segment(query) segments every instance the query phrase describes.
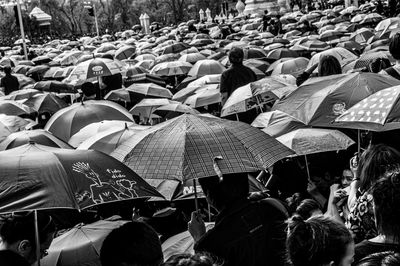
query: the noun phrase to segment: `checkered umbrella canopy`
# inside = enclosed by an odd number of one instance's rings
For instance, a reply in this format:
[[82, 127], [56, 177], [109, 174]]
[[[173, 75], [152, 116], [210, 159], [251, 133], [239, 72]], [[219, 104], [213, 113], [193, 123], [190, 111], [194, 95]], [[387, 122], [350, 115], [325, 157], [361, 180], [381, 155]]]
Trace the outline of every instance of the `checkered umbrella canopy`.
[[400, 86], [395, 86], [377, 92], [366, 98], [355, 105], [340, 116], [334, 121], [345, 127], [349, 128], [362, 129], [376, 131], [386, 131], [400, 128], [400, 106], [399, 102]]
[[216, 176], [213, 165], [213, 158], [221, 155], [223, 159], [218, 163], [223, 174], [247, 172], [251, 172], [267, 168], [279, 160], [294, 153], [274, 139], [260, 130], [242, 122], [226, 120], [211, 116], [184, 114], [145, 131], [138, 133], [136, 137], [125, 142], [116, 149], [111, 155], [120, 160], [146, 179], [164, 179], [184, 181], [189, 179]]

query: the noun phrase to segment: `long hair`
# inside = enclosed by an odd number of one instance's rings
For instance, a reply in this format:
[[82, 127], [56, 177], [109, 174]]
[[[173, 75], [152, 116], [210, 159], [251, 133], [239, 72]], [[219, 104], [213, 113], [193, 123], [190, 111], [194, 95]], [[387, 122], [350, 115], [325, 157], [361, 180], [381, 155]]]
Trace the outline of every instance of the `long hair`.
[[400, 33], [396, 33], [391, 39], [389, 45], [389, 51], [395, 60], [400, 60]]
[[331, 75], [342, 74], [342, 69], [340, 64], [337, 58], [331, 55], [325, 55], [320, 58], [318, 68], [318, 75], [321, 76], [327, 76]]

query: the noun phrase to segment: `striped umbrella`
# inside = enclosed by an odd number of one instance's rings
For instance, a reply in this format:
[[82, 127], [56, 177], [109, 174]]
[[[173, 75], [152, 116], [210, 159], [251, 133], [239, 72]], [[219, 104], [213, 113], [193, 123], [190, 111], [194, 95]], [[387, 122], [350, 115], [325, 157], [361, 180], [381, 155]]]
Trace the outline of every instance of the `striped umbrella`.
[[136, 137], [125, 142], [116, 149], [111, 155], [120, 160], [145, 179], [163, 179], [184, 181], [189, 179], [216, 176], [212, 160], [216, 157], [221, 158], [219, 166], [223, 174], [234, 173], [252, 172], [267, 168], [279, 160], [291, 155], [292, 151], [258, 129], [244, 123], [226, 120], [210, 116], [194, 115], [186, 114], [154, 126], [150, 129], [138, 133]]

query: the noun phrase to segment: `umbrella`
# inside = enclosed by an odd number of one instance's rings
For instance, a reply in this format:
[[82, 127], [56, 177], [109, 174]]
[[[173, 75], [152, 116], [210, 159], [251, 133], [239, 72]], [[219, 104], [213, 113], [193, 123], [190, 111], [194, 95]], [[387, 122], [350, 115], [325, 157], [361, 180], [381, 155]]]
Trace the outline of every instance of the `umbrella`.
[[23, 89], [15, 91], [12, 92], [8, 95], [3, 98], [3, 99], [8, 100], [13, 100], [15, 101], [27, 99], [35, 95], [41, 93], [37, 90], [33, 89]]
[[294, 76], [296, 78], [306, 69], [309, 61], [307, 58], [301, 57], [296, 57], [298, 58], [291, 59], [280, 63], [275, 66], [273, 71], [272, 72], [272, 76], [284, 74], [290, 74]]
[[264, 73], [268, 70], [269, 64], [267, 62], [257, 59], [248, 59], [243, 62], [243, 65], [250, 67], [255, 68], [259, 70]]
[[358, 57], [346, 49], [341, 47], [335, 47], [322, 52], [320, 52], [316, 54], [311, 58], [307, 67], [308, 68], [318, 63], [321, 56], [330, 55], [336, 57], [342, 66], [349, 62], [354, 61], [355, 61]]
[[306, 155], [316, 153], [332, 151], [345, 150], [355, 142], [343, 133], [337, 130], [328, 129], [306, 128], [301, 128], [280, 136], [276, 138], [276, 139], [287, 147], [291, 149], [298, 155]]
[[279, 110], [288, 114], [294, 117], [307, 125], [326, 127], [330, 127], [334, 126], [332, 123], [334, 119], [343, 113], [349, 108], [373, 93], [392, 86], [400, 85], [400, 81], [388, 76], [372, 73], [351, 73], [347, 74], [335, 75], [311, 79], [307, 81], [285, 98], [275, 104], [274, 110]]
[[189, 72], [187, 76], [200, 77], [207, 75], [216, 74], [220, 74], [227, 69], [219, 62], [215, 60], [212, 60], [208, 59], [206, 60], [201, 60], [197, 62], [196, 63]]
[[274, 139], [259, 130], [245, 123], [226, 120], [210, 116], [184, 114], [178, 117], [154, 126], [150, 129], [141, 132], [133, 139], [127, 141], [114, 151], [112, 155], [119, 159], [132, 169], [134, 169], [146, 179], [152, 179], [185, 180], [216, 175], [213, 165], [213, 159], [217, 156], [222, 159], [219, 163], [222, 174], [249, 172], [265, 169], [277, 161], [293, 153]]
[[52, 67], [47, 70], [43, 75], [43, 79], [49, 80], [47, 79], [52, 79], [54, 75], [57, 71], [63, 70], [65, 69], [57, 66], [56, 67]]
[[141, 62], [139, 61], [150, 60], [155, 61], [156, 57], [155, 55], [151, 54], [143, 54], [139, 55], [136, 57], [135, 58], [136, 61]]
[[79, 59], [83, 54], [83, 52], [81, 51], [73, 51], [68, 53], [59, 60], [60, 65], [62, 66], [66, 66], [73, 65], [77, 64]]
[[28, 121], [24, 119], [17, 116], [10, 116], [2, 114], [0, 114], [0, 142], [2, 141], [8, 136], [12, 133], [22, 130], [26, 129], [25, 128], [29, 123]]
[[360, 14], [358, 14], [351, 19], [351, 22], [354, 23], [360, 23], [366, 16], [366, 14], [362, 13]]
[[57, 81], [51, 80], [53, 81], [40, 81], [34, 84], [33, 89], [41, 91], [51, 92], [62, 93], [75, 93], [77, 92], [75, 88], [72, 85]]
[[31, 61], [37, 66], [39, 66], [39, 65], [48, 63], [52, 61], [52, 58], [51, 58], [46, 55], [41, 55], [43, 56], [38, 56], [32, 59]]
[[0, 114], [11, 115], [20, 116], [18, 115], [30, 114], [34, 112], [34, 110], [24, 104], [11, 100], [0, 100]]
[[15, 60], [11, 58], [7, 57], [4, 57], [0, 59], [0, 66], [7, 66], [14, 67], [18, 65], [18, 62]]
[[175, 54], [185, 50], [189, 48], [190, 46], [188, 44], [182, 43], [176, 43], [167, 46], [161, 49], [161, 53], [162, 55], [169, 54]]
[[268, 53], [267, 58], [273, 60], [277, 60], [282, 58], [291, 57], [298, 57], [298, 56], [297, 52], [290, 50], [286, 48], [279, 48], [274, 50], [273, 50]]
[[334, 30], [327, 30], [320, 34], [319, 39], [322, 41], [326, 41], [326, 42], [335, 40], [339, 39], [345, 34], [341, 32], [336, 30], [337, 29], [332, 29]]
[[367, 14], [360, 23], [360, 24], [375, 23], [379, 22], [379, 21], [383, 20], [383, 17], [377, 13], [369, 13], [371, 14]]
[[189, 106], [193, 108], [197, 108], [210, 105], [213, 104], [220, 103], [222, 99], [221, 96], [219, 88], [215, 89], [206, 88], [202, 88], [195, 91], [195, 93], [187, 98], [184, 103]]
[[72, 149], [72, 147], [66, 143], [56, 137], [49, 132], [45, 130], [41, 129], [36, 129], [34, 130], [26, 130], [12, 133], [5, 138], [0, 144], [0, 151], [11, 149], [20, 146], [33, 142], [42, 145], [59, 148], [68, 149]]
[[149, 98], [150, 99], [144, 98], [146, 99], [143, 99], [130, 110], [128, 111], [132, 114], [140, 117], [149, 118], [151, 117], [151, 115], [155, 109], [161, 106], [169, 104], [174, 102], [167, 99], [161, 98], [157, 98], [153, 99]]
[[188, 53], [190, 54], [185, 54], [180, 57], [179, 60], [180, 61], [187, 62], [193, 64], [197, 62], [198, 61], [206, 59], [206, 58], [207, 57], [200, 53]]
[[68, 142], [71, 146], [76, 147], [77, 147], [83, 142], [91, 137], [101, 133], [108, 130], [115, 128], [125, 128], [125, 126], [131, 127], [132, 126], [136, 123], [119, 120], [104, 120], [102, 121], [89, 124], [81, 129], [76, 133], [72, 136]]
[[361, 28], [355, 32], [350, 36], [350, 40], [354, 41], [358, 43], [365, 43], [372, 37], [376, 35], [370, 30], [366, 28]]
[[134, 125], [130, 126], [126, 123], [121, 127], [114, 127], [97, 134], [83, 141], [76, 149], [81, 149], [86, 150], [91, 149], [103, 152], [103, 153], [110, 154], [117, 148], [125, 141], [135, 136], [139, 132], [149, 127], [142, 126]]
[[81, 210], [99, 204], [145, 197], [160, 196], [157, 192], [134, 172], [117, 160], [106, 154], [93, 150], [60, 149], [31, 143], [16, 148], [0, 152], [0, 168], [2, 169], [0, 187], [0, 212], [7, 212], [56, 208], [71, 208]]
[[192, 66], [190, 63], [181, 61], [174, 61], [170, 62], [167, 62], [161, 63], [153, 67], [151, 71], [151, 74], [153, 74], [161, 76], [170, 76], [185, 75], [191, 70]]
[[191, 107], [187, 105], [179, 103], [173, 103], [165, 105], [164, 105], [157, 108], [155, 110], [153, 113], [167, 119], [170, 119], [185, 113], [192, 114], [199, 114], [199, 112]]
[[33, 66], [23, 65], [17, 65], [13, 70], [14, 74], [15, 73], [26, 75], [26, 74], [32, 67]]
[[116, 221], [100, 220], [90, 224], [79, 224], [60, 235], [53, 240], [49, 249], [48, 250], [48, 255], [41, 260], [41, 265], [46, 266], [61, 265], [65, 266], [82, 265], [101, 265], [100, 258], [100, 252], [103, 241], [111, 231], [128, 222], [126, 221], [118, 220]]
[[308, 40], [308, 41], [298, 44], [298, 46], [308, 51], [316, 51], [320, 52], [330, 48], [330, 47], [327, 43], [317, 40]]
[[147, 97], [162, 98], [166, 98], [170, 99], [173, 96], [171, 92], [167, 89], [158, 85], [151, 83], [135, 83], [126, 88], [126, 90], [133, 93], [133, 97], [137, 97], [139, 96], [143, 98]]
[[276, 111], [271, 111], [262, 113], [257, 116], [251, 125], [260, 129], [269, 135], [273, 137], [277, 137], [297, 129], [305, 127], [304, 123], [289, 115], [285, 113], [278, 110], [274, 110]]
[[165, 62], [177, 61], [180, 57], [180, 54], [165, 54], [160, 56], [155, 59], [154, 64], [155, 65]]
[[121, 62], [103, 58], [94, 58], [96, 59], [86, 61], [81, 63], [77, 65], [75, 69], [71, 71], [70, 78], [71, 80], [75, 79], [82, 80], [86, 80], [92, 78], [104, 76], [108, 76], [123, 72], [123, 66]]
[[135, 75], [148, 73], [148, 69], [147, 71], [145, 68], [138, 66], [130, 66], [132, 67], [128, 67], [126, 72], [126, 76], [128, 77], [135, 76]]
[[105, 53], [111, 50], [115, 50], [117, 49], [116, 46], [111, 43], [107, 42], [105, 43], [103, 43], [100, 47], [95, 50], [96, 53]]
[[48, 113], [52, 114], [63, 108], [68, 106], [68, 104], [63, 100], [57, 96], [52, 94], [36, 94], [28, 99], [28, 100], [24, 102], [25, 105], [32, 108], [33, 109], [37, 112], [40, 113], [48, 112]]
[[[15, 41], [14, 44], [15, 45], [19, 45], [23, 44], [24, 40], [23, 39], [19, 39]], [[30, 43], [30, 40], [26, 39], [25, 38], [25, 42], [26, 44]]]
[[367, 66], [375, 60], [375, 59], [380, 58], [384, 58], [389, 60], [393, 62], [395, 61], [388, 51], [386, 52], [380, 52], [366, 53], [362, 54], [355, 64], [354, 69], [357, 69], [362, 68]]
[[172, 98], [173, 100], [183, 102], [189, 97], [195, 94], [196, 92], [197, 91], [206, 89], [207, 90], [216, 90], [219, 88], [219, 84], [206, 84], [204, 85], [191, 85], [177, 92]]
[[221, 117], [227, 116], [229, 115], [247, 111], [254, 108], [261, 106], [266, 103], [273, 102], [279, 99], [288, 94], [296, 89], [296, 87], [288, 83], [279, 77], [279, 76], [275, 78], [273, 77], [267, 77], [258, 81], [250, 83], [237, 89], [230, 95], [222, 109], [221, 113]]
[[400, 86], [394, 86], [377, 92], [364, 99], [352, 107], [347, 110], [334, 121], [341, 127], [370, 130], [375, 131], [386, 131], [400, 128], [399, 113], [400, 108], [399, 103]]
[[93, 100], [85, 102], [77, 103], [62, 109], [55, 113], [46, 124], [45, 129], [49, 131], [59, 138], [65, 141], [69, 140], [71, 136], [87, 125], [94, 122], [99, 122], [105, 120], [114, 120], [133, 121], [131, 115], [122, 107], [115, 103], [108, 101]]
[[128, 59], [135, 54], [136, 50], [136, 47], [132, 46], [121, 46], [115, 53], [115, 54], [114, 58], [118, 60]]
[[342, 47], [356, 54], [360, 54], [364, 48], [362, 45], [354, 41], [344, 41], [346, 42], [341, 42], [335, 47]]

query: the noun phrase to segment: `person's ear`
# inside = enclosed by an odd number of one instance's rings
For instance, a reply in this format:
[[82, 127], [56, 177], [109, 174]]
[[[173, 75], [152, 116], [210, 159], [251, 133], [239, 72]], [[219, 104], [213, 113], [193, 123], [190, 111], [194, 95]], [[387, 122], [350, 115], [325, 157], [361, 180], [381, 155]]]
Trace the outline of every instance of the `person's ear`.
[[30, 253], [32, 250], [32, 246], [29, 240], [21, 240], [17, 247], [18, 253], [24, 257], [27, 257]]

